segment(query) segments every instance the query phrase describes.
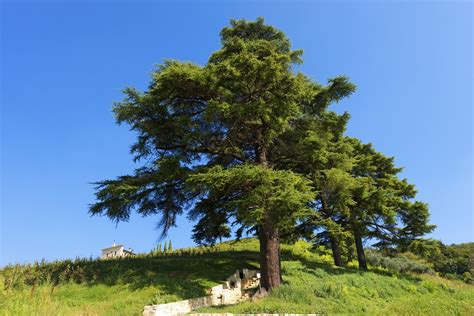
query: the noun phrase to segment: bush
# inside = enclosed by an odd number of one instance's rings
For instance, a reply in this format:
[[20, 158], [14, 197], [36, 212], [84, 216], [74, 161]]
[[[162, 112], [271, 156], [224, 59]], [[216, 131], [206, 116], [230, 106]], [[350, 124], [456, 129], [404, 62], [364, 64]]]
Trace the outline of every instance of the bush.
[[297, 241], [296, 241], [291, 250], [293, 255], [299, 257], [306, 259], [308, 259], [311, 253], [312, 245], [312, 244], [303, 240], [299, 240]]
[[467, 283], [472, 284], [474, 283], [474, 279], [471, 273], [469, 272], [465, 272], [463, 275], [463, 281]]
[[405, 257], [392, 257], [384, 256], [378, 252], [374, 251], [367, 251], [366, 256], [367, 262], [373, 266], [377, 267], [381, 267], [386, 269], [391, 272], [398, 273], [433, 273], [430, 267], [426, 265], [418, 263]]
[[408, 247], [408, 250], [426, 260], [433, 265], [434, 271], [438, 272], [443, 276], [449, 279], [453, 279], [462, 280], [467, 283], [472, 283], [472, 274], [471, 269], [474, 269], [474, 243], [466, 243], [454, 245], [445, 245], [440, 241], [429, 239], [425, 240], [421, 239], [413, 241]]

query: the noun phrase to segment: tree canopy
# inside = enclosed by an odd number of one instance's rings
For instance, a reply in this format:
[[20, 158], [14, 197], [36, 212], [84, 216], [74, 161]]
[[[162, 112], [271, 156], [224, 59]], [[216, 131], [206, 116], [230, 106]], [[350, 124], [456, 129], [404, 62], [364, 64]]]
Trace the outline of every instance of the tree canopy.
[[113, 109], [117, 122], [126, 124], [138, 135], [130, 153], [140, 166], [132, 174], [96, 183], [96, 203], [89, 208], [92, 214], [105, 215], [117, 222], [126, 221], [134, 211], [144, 216], [158, 215], [163, 235], [176, 224], [176, 216], [186, 213], [194, 221], [193, 238], [197, 243], [212, 243], [223, 237], [229, 237], [233, 228], [239, 238], [244, 232], [255, 233], [260, 241], [262, 285], [268, 291], [281, 283], [279, 243], [281, 238], [311, 237], [315, 231], [338, 243], [352, 233], [357, 246], [364, 238], [376, 238], [393, 242], [418, 236], [429, 230], [426, 204], [408, 201], [415, 195], [414, 187], [396, 177], [400, 169], [393, 167], [393, 158], [387, 158], [373, 150], [372, 146], [344, 136], [345, 127], [349, 118], [347, 113], [339, 114], [328, 109], [330, 105], [348, 96], [356, 89], [345, 75], [329, 79], [327, 85], [319, 84], [295, 69], [294, 65], [302, 63], [302, 50], [294, 50], [284, 33], [265, 23], [261, 17], [255, 21], [233, 20], [221, 32], [221, 48], [212, 54], [204, 66], [169, 59], [152, 72], [148, 88], [143, 92], [131, 87], [124, 89], [125, 99], [115, 104]]

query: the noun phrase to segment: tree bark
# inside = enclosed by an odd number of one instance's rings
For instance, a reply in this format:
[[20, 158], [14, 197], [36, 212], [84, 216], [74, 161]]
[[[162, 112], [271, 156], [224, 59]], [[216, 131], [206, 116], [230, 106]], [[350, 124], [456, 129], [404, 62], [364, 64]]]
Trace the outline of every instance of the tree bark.
[[263, 288], [268, 292], [277, 287], [281, 284], [280, 254], [280, 243], [278, 230], [273, 227], [273, 225], [269, 219], [265, 219], [265, 223], [261, 226], [259, 231], [260, 251], [261, 286]]
[[279, 266], [280, 280], [280, 284], [283, 283], [282, 271], [281, 266], [281, 259], [282, 261], [281, 251], [280, 242], [279, 244], [279, 255], [278, 253], [279, 257]]
[[333, 235], [330, 235], [329, 237], [332, 251], [334, 262], [336, 266], [343, 267], [343, 263], [341, 253], [339, 241], [337, 237]]
[[361, 236], [360, 232], [357, 228], [355, 229], [354, 230], [354, 237], [357, 253], [358, 260], [359, 264], [359, 269], [363, 270], [367, 270], [367, 264]]
[[[279, 232], [272, 220], [267, 209], [264, 216], [263, 222], [259, 227], [260, 257], [261, 283], [261, 287], [265, 289], [268, 292], [277, 287], [281, 284], [281, 273], [280, 250], [280, 243]], [[263, 167], [268, 168], [267, 148], [258, 146], [255, 148], [256, 158], [256, 162]]]

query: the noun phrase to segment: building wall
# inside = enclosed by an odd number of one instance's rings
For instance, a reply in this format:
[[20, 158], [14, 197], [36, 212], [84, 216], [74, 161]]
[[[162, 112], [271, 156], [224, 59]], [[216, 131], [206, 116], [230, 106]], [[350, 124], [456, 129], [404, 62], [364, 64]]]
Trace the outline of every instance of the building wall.
[[116, 246], [118, 247], [113, 247], [107, 248], [102, 250], [102, 254], [101, 258], [103, 259], [107, 259], [114, 258], [122, 257], [124, 253], [124, 247], [122, 246]]

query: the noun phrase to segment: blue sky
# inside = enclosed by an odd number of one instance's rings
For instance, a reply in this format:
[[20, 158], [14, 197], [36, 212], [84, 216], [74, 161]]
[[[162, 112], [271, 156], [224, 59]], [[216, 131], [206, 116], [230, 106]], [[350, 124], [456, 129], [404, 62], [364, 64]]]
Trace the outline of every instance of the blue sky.
[[[129, 2], [87, 1], [70, 3], [7, 1], [2, 6], [1, 29], [1, 189], [0, 264], [98, 255], [101, 249], [116, 240], [139, 251], [149, 251], [157, 241], [156, 218], [132, 217], [130, 221], [116, 226], [106, 218], [88, 216], [88, 204], [95, 202], [91, 182], [128, 173], [135, 168], [128, 150], [135, 137], [126, 126], [116, 126], [111, 111], [112, 103], [122, 99], [120, 90], [129, 85], [142, 89], [146, 87], [150, 71], [166, 57], [204, 64], [210, 54], [219, 48], [219, 31], [232, 18], [254, 19], [259, 16], [287, 33], [295, 48], [303, 48], [305, 62], [299, 69], [321, 83], [338, 74], [346, 74], [359, 88], [350, 99], [333, 106], [335, 110], [351, 112], [348, 134], [373, 143], [378, 150], [396, 157], [396, 164], [405, 168], [403, 175], [418, 186], [419, 199], [430, 204], [431, 222], [439, 226], [431, 236], [448, 243], [473, 241], [472, 84], [472, 4], [467, 1], [400, 1], [372, 2], [360, 1], [263, 1]], [[181, 217], [178, 228], [172, 229], [169, 235], [175, 248], [192, 245], [190, 238], [192, 225]]]

